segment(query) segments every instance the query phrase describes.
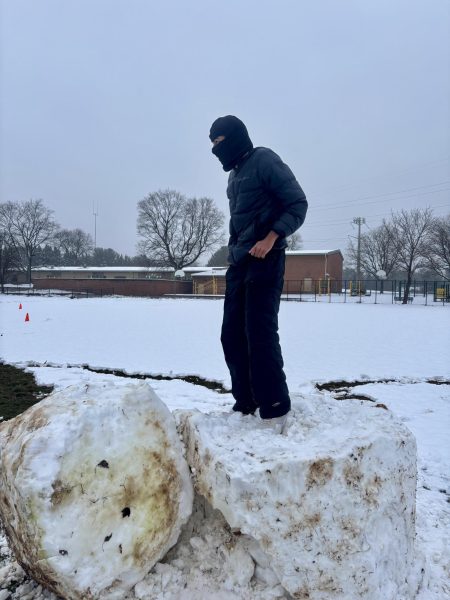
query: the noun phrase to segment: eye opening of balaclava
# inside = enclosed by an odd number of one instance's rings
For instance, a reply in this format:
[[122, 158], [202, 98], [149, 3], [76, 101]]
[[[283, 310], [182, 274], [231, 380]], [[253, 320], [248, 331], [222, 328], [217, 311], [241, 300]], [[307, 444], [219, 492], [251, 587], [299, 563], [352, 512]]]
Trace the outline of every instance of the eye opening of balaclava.
[[212, 152], [221, 162], [225, 171], [229, 171], [234, 168], [241, 158], [249, 151], [254, 148], [245, 125], [241, 120], [236, 117], [231, 115], [217, 118], [211, 126], [209, 137], [212, 141], [222, 135], [226, 138], [212, 148]]

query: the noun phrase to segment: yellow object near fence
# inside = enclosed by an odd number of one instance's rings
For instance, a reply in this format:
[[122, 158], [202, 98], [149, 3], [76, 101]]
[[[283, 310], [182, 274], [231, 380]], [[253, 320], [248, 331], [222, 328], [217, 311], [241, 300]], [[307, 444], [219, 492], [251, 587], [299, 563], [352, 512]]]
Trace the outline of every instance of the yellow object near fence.
[[356, 281], [350, 281], [350, 296], [360, 296], [365, 294], [365, 289], [360, 280]]
[[318, 294], [319, 296], [327, 294], [329, 296], [331, 296], [331, 280], [332, 279], [329, 278], [325, 279], [319, 279], [318, 286]]
[[194, 282], [193, 292], [197, 295], [218, 295], [218, 279], [214, 276], [209, 280], [203, 283]]

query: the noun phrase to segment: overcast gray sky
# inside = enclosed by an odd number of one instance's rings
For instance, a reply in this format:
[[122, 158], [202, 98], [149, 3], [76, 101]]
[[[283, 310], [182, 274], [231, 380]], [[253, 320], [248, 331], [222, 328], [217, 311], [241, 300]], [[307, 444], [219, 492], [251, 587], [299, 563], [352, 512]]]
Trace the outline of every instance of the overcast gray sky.
[[292, 167], [311, 205], [302, 233], [305, 249], [346, 248], [353, 217], [364, 216], [368, 227], [376, 227], [392, 209], [432, 206], [438, 216], [450, 211], [450, 4], [448, 0], [114, 0], [1, 0], [1, 156], [0, 202], [42, 198], [63, 228], [79, 227], [93, 234], [93, 203], [98, 203], [97, 245], [135, 254], [137, 202], [151, 191], [171, 187], [187, 195], [212, 197], [227, 215], [226, 174], [210, 151], [209, 126], [218, 115], [235, 114], [245, 122], [255, 145], [270, 146]]

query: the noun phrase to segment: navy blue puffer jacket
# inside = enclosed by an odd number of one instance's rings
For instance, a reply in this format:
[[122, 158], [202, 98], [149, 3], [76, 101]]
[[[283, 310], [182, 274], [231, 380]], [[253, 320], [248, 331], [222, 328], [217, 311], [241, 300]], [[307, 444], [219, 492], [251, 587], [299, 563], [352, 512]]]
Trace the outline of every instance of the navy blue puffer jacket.
[[286, 238], [293, 233], [303, 224], [308, 206], [304, 192], [290, 169], [275, 152], [267, 148], [257, 146], [230, 173], [227, 190], [230, 208], [230, 219], [229, 260], [230, 264], [237, 264], [244, 258], [255, 243], [263, 239], [273, 229], [279, 236], [274, 245], [274, 249], [281, 249], [287, 246]]

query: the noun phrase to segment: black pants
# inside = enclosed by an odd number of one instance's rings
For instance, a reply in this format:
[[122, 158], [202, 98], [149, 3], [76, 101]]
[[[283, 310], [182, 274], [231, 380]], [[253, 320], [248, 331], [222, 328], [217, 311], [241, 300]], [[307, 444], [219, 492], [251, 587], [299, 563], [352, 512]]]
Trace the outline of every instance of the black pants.
[[290, 410], [290, 400], [283, 367], [283, 362], [278, 333], [278, 314], [283, 282], [285, 263], [285, 250], [272, 250], [263, 260], [249, 256], [236, 266], [230, 266], [226, 275], [226, 290], [221, 338], [226, 362], [230, 371], [232, 382], [232, 393], [236, 401], [234, 409], [246, 413], [254, 412], [258, 406], [261, 418], [272, 418], [284, 415]]

